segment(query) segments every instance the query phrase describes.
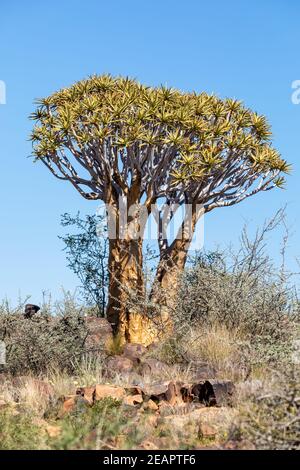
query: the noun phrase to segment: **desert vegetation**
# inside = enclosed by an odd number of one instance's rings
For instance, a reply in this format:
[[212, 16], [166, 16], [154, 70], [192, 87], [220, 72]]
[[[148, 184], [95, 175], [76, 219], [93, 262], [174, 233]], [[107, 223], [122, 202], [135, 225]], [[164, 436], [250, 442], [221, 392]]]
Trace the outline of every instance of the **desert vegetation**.
[[[93, 278], [83, 269], [79, 277], [87, 294], [77, 298], [66, 292], [62, 302], [53, 304], [47, 298], [39, 311], [31, 318], [24, 318], [24, 304], [13, 310], [5, 301], [0, 308], [0, 337], [7, 344], [7, 358], [0, 374], [0, 449], [285, 449], [300, 449], [299, 389], [300, 385], [299, 352], [296, 347], [299, 336], [299, 303], [292, 275], [286, 271], [284, 264], [287, 236], [284, 211], [281, 210], [250, 238], [246, 227], [241, 236], [240, 248], [209, 253], [201, 252], [190, 258], [179, 278], [177, 301], [172, 311], [173, 332], [164, 339], [147, 347], [135, 344], [124, 344], [112, 331], [96, 298], [90, 296], [96, 285], [108, 286], [107, 274], [103, 279]], [[89, 219], [89, 225], [77, 224], [78, 218], [64, 218], [68, 227], [77, 227], [77, 232], [64, 237], [70, 268], [77, 259], [73, 241], [78, 241], [82, 251], [84, 237], [88, 234], [90, 261], [99, 247], [93, 243], [95, 235], [94, 220]], [[284, 227], [282, 248], [282, 265], [277, 268], [267, 253], [267, 240], [270, 232]], [[128, 302], [141, 310], [141, 296], [128, 290]], [[150, 288], [143, 300], [144, 308], [153, 306]], [[151, 266], [145, 272], [156, 275]], [[104, 264], [106, 254], [102, 252]]]
[[[7, 301], [0, 306], [0, 339], [5, 346], [5, 356], [0, 375], [0, 449], [19, 449], [300, 449], [299, 396], [299, 303], [293, 277], [285, 268], [285, 259], [288, 236], [284, 210], [280, 210], [251, 237], [245, 226], [240, 239], [240, 247], [207, 252], [188, 253], [198, 222], [203, 215], [221, 207], [229, 207], [261, 192], [283, 187], [290, 166], [272, 146], [270, 127], [265, 117], [252, 111], [236, 100], [219, 98], [205, 93], [185, 93], [166, 87], [147, 87], [131, 79], [104, 75], [90, 77], [40, 100], [32, 118], [35, 122], [31, 137], [35, 161], [43, 163], [54, 176], [70, 183], [84, 199], [103, 201], [106, 213], [87, 216], [64, 214], [60, 223], [67, 232], [60, 236], [65, 248], [67, 264], [80, 280], [79, 295], [65, 292], [63, 301], [55, 302], [45, 296], [42, 306], [28, 304], [28, 298], [13, 310]], [[282, 262], [279, 267], [271, 260], [266, 246], [269, 233], [281, 227], [285, 229], [280, 253]], [[157, 223], [157, 246], [144, 247], [146, 222], [153, 214]], [[173, 239], [167, 233], [180, 207], [186, 210]]]
[[[31, 136], [34, 158], [46, 167], [56, 178], [70, 183], [86, 200], [102, 200], [106, 205], [109, 222], [108, 270], [109, 276], [107, 315], [115, 333], [123, 343], [136, 342], [148, 345], [159, 338], [161, 322], [165, 331], [170, 328], [169, 307], [175, 301], [178, 277], [185, 267], [189, 248], [199, 219], [216, 208], [233, 206], [261, 192], [283, 187], [290, 166], [273, 146], [271, 128], [265, 117], [250, 110], [237, 100], [220, 98], [204, 93], [186, 93], [162, 86], [155, 88], [143, 85], [133, 79], [106, 75], [95, 75], [39, 100], [37, 109], [31, 116], [35, 123]], [[143, 243], [145, 226], [157, 203], [164, 201], [164, 209], [158, 211], [157, 237], [159, 249], [159, 258], [151, 292], [152, 302], [166, 307], [161, 312], [130, 309], [128, 305], [128, 289], [141, 297], [145, 294], [143, 272]], [[178, 233], [172, 241], [168, 239], [167, 230], [178, 208], [184, 206], [186, 211]], [[168, 296], [162, 297], [164, 291], [168, 292]]]
[[136, 469], [142, 464], [210, 466], [210, 460], [222, 466], [241, 460], [287, 462], [300, 451], [300, 329], [299, 180], [298, 147], [300, 99], [299, 28], [300, 2], [268, 1], [213, 1], [73, 1], [31, 2], [1, 1], [0, 146], [1, 200], [0, 291], [0, 464], [30, 461], [30, 467], [44, 456], [52, 463], [83, 465], [122, 465]]

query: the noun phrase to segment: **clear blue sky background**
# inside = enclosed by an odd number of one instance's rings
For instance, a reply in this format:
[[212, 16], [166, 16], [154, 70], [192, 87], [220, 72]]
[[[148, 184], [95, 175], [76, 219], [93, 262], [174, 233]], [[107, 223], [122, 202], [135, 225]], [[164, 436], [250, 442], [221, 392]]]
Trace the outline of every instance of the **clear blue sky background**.
[[[235, 243], [246, 219], [255, 227], [287, 202], [288, 215], [294, 234], [290, 242], [288, 263], [294, 267], [293, 258], [300, 256], [299, 211], [299, 155], [300, 107], [291, 103], [291, 82], [300, 78], [299, 30], [300, 4], [298, 0], [256, 0], [250, 1], [153, 0], [145, 2], [134, 0], [121, 1], [71, 0], [44, 2], [33, 0], [2, 0], [0, 6], [0, 80], [5, 81], [7, 88], [7, 105], [0, 105], [0, 194], [1, 216], [0, 271], [0, 298], [7, 296], [15, 303], [19, 294], [32, 294], [32, 301], [40, 303], [42, 290], [50, 291], [58, 298], [61, 285], [73, 290], [78, 280], [67, 270], [61, 241], [56, 237], [61, 232], [60, 215], [65, 212], [94, 212], [95, 204], [82, 199], [71, 186], [55, 179], [42, 164], [34, 164], [29, 157], [32, 148], [27, 140], [32, 124], [27, 117], [33, 110], [33, 100], [51, 93], [91, 74], [107, 72], [132, 76], [147, 84], [154, 85], [165, 84], [187, 90], [214, 92], [223, 97], [229, 96], [243, 100], [247, 106], [267, 115], [273, 127], [275, 144], [285, 158], [293, 163], [294, 169], [285, 191], [276, 190], [256, 196], [237, 206], [214, 211], [206, 217], [205, 248], [212, 248], [217, 244]], [[278, 256], [280, 237], [274, 234], [269, 241], [270, 255]]]

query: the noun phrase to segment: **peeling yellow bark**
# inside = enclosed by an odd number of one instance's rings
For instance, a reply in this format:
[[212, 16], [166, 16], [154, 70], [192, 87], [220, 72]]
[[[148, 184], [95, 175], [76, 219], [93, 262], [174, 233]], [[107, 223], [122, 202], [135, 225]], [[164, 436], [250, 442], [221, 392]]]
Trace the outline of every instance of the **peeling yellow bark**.
[[[114, 334], [118, 336], [120, 343], [139, 343], [146, 346], [168, 335], [172, 330], [171, 312], [175, 305], [178, 285], [178, 278], [184, 268], [194, 229], [200, 214], [195, 209], [192, 216], [192, 222], [188, 232], [181, 237], [176, 238], [164, 254], [159, 263], [151, 296], [151, 302], [157, 306], [153, 312], [146, 311], [146, 305], [142, 308], [145, 289], [142, 269], [143, 265], [142, 238], [133, 239], [129, 236], [123, 239], [110, 240], [109, 261], [109, 272], [110, 276], [109, 289], [109, 302], [107, 312], [108, 320], [112, 323]], [[135, 202], [134, 196], [131, 192], [131, 203]], [[117, 222], [119, 216], [118, 209], [116, 209], [116, 216]]]

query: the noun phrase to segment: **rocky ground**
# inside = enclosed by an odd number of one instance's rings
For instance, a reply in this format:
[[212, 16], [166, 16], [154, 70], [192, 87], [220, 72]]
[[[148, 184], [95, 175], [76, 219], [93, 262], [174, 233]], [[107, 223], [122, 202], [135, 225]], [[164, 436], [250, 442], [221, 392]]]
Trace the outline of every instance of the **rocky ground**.
[[[20, 421], [20, 433], [21, 429], [22, 416], [31, 415], [32, 425], [40, 431], [44, 437], [39, 447], [46, 448], [130, 448], [153, 449], [187, 448], [238, 448], [246, 445], [242, 442], [229, 442], [228, 433], [237, 413], [235, 409], [235, 387], [233, 382], [216, 377], [215, 372], [207, 364], [195, 363], [187, 368], [176, 364], [171, 366], [150, 356], [151, 349], [137, 344], [128, 344], [122, 349], [122, 353], [108, 355], [101, 359], [101, 381], [88, 376], [88, 384], [83, 383], [84, 377], [69, 382], [67, 389], [69, 393], [58, 395], [62, 387], [57, 388], [57, 378], [24, 376], [12, 377], [2, 372], [1, 376], [0, 413], [7, 413], [16, 424]], [[87, 319], [89, 333], [86, 343], [89, 350], [110, 339], [110, 331], [104, 319]], [[71, 428], [83, 423], [82, 432], [75, 438], [69, 435], [71, 422]], [[115, 430], [103, 431], [107, 423], [98, 426], [102, 419], [114, 422]]]
[[[262, 379], [242, 373], [230, 380], [224, 368], [217, 369], [210, 363], [197, 360], [176, 363], [160, 360], [155, 346], [147, 347], [136, 344], [128, 344], [122, 348], [113, 340], [110, 326], [105, 319], [86, 317], [87, 334], [85, 339], [86, 357], [74, 363], [72, 372], [60, 368], [37, 374], [12, 375], [4, 370], [0, 375], [0, 449], [200, 449], [204, 450], [225, 449], [255, 449], [253, 442], [266, 449], [274, 440], [274, 447], [284, 448], [298, 445], [299, 402], [297, 396], [299, 383], [297, 377], [286, 387], [279, 385], [278, 375], [268, 374], [267, 387]], [[241, 417], [241, 405], [245, 404], [251, 394], [259, 398], [256, 402], [249, 402], [250, 413], [245, 419], [250, 431], [243, 434], [239, 425]], [[283, 435], [280, 426], [285, 426]]]

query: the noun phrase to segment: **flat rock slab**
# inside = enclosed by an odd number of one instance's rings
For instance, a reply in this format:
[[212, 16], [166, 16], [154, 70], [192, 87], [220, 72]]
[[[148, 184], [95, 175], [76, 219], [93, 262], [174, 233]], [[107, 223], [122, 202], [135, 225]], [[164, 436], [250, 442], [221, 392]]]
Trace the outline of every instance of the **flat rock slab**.
[[134, 386], [125, 387], [125, 390], [127, 394], [132, 395], [136, 395], [140, 394], [141, 395], [145, 395], [144, 390], [143, 391], [142, 387], [133, 385]]
[[125, 396], [123, 399], [123, 404], [129, 406], [134, 406], [139, 405], [143, 403], [143, 398], [141, 394], [136, 394], [138, 395], [133, 395]]
[[105, 398], [112, 397], [110, 398], [119, 399], [123, 399], [126, 394], [125, 389], [121, 387], [109, 385], [96, 385], [95, 390], [95, 401]]
[[167, 381], [169, 382], [157, 383], [152, 385], [148, 387], [143, 389], [145, 395], [150, 399], [155, 402], [160, 402], [164, 401], [173, 406], [174, 405], [182, 402], [181, 385], [183, 385], [179, 382]]

